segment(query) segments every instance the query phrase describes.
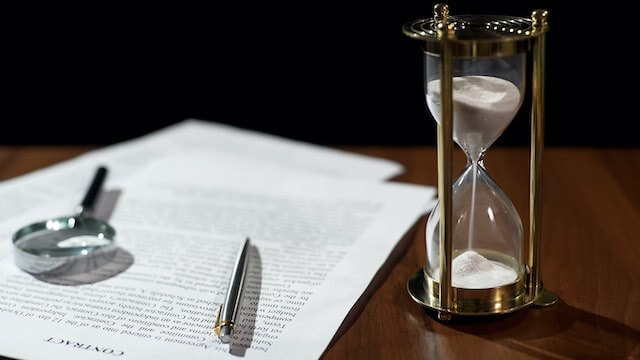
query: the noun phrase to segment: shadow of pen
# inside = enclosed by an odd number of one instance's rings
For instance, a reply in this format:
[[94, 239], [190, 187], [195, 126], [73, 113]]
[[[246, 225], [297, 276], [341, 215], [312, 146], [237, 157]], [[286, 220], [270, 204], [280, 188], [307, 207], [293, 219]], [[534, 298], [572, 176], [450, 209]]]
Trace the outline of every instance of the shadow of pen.
[[256, 246], [251, 244], [249, 262], [237, 319], [236, 330], [229, 344], [229, 353], [235, 356], [244, 357], [247, 349], [252, 345], [254, 338], [259, 299], [261, 291], [262, 277], [262, 264], [260, 254]]

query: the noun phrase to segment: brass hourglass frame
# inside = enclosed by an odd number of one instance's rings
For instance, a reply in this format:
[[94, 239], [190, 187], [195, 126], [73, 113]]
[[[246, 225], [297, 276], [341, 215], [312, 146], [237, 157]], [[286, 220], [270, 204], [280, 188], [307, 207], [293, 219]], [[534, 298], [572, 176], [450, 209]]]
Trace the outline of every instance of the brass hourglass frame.
[[[430, 55], [440, 57], [441, 120], [437, 127], [438, 187], [440, 207], [439, 241], [440, 281], [433, 279], [422, 268], [408, 280], [407, 288], [412, 298], [422, 306], [438, 311], [438, 319], [449, 320], [454, 315], [488, 315], [509, 313], [533, 304], [543, 306], [553, 305], [558, 297], [544, 288], [540, 276], [542, 157], [544, 142], [545, 35], [549, 31], [547, 10], [535, 10], [530, 18], [503, 16], [475, 16], [471, 15], [449, 16], [448, 5], [438, 3], [434, 8], [434, 17], [415, 21], [404, 25], [403, 32], [409, 37], [423, 41], [424, 51]], [[525, 53], [532, 50], [532, 87], [529, 221], [528, 258], [523, 270], [519, 264], [510, 264], [515, 269], [521, 268], [519, 279], [513, 284], [487, 289], [467, 289], [452, 287], [453, 233], [452, 212], [453, 93], [452, 83], [453, 73], [453, 59], [486, 58], [509, 56]], [[482, 28], [476, 30], [470, 29], [472, 22], [475, 26], [482, 21]]]

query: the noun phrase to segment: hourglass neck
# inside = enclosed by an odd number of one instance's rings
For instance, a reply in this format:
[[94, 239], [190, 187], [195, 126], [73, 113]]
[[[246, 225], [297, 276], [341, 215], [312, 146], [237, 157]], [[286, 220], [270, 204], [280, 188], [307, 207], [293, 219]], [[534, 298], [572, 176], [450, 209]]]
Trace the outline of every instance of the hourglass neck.
[[471, 164], [476, 163], [482, 164], [482, 160], [485, 152], [491, 143], [487, 143], [482, 134], [478, 132], [469, 132], [461, 136], [458, 134], [456, 141], [464, 151], [466, 153], [468, 162]]
[[467, 166], [471, 165], [475, 163], [483, 168], [484, 168], [484, 155], [486, 151], [487, 150], [481, 147], [480, 148], [474, 149], [473, 150], [475, 151], [470, 151], [466, 149], [464, 151], [467, 157]]

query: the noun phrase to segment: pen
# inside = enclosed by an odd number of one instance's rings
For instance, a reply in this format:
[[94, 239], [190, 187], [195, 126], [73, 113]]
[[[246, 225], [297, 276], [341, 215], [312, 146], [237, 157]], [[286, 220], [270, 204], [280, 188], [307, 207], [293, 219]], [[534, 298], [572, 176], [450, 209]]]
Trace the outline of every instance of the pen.
[[215, 333], [223, 343], [229, 343], [235, 329], [237, 312], [240, 301], [243, 285], [248, 263], [248, 251], [250, 244], [250, 239], [246, 238], [237, 256], [227, 292], [224, 302], [221, 304], [215, 326]]

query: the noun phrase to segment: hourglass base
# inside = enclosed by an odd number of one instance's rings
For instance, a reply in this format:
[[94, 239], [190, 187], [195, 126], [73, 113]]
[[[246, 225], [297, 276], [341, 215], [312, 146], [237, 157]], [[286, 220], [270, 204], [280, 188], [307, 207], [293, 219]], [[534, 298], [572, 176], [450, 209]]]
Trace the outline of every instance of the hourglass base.
[[471, 289], [452, 287], [453, 308], [446, 310], [440, 307], [439, 291], [440, 287], [439, 282], [429, 276], [424, 269], [420, 269], [408, 280], [407, 289], [413, 300], [424, 307], [437, 311], [439, 320], [449, 320], [452, 315], [469, 316], [480, 316], [508, 314], [533, 304], [539, 306], [546, 306], [553, 305], [558, 297], [550, 291], [543, 290], [537, 298], [530, 297], [526, 290], [525, 281], [526, 275], [519, 276], [516, 282], [498, 287], [485, 289]]

